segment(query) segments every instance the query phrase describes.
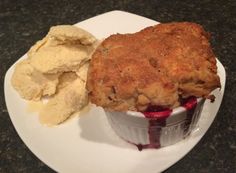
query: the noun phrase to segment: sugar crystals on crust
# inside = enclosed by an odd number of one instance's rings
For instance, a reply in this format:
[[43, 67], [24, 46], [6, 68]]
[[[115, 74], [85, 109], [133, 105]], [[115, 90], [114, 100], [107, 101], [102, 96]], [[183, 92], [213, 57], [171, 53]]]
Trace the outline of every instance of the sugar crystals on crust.
[[91, 102], [110, 110], [123, 111], [129, 110], [144, 111], [150, 105], [157, 105], [159, 106], [173, 108], [179, 106], [179, 98], [191, 96], [202, 97], [208, 98], [213, 89], [220, 87], [220, 80], [217, 74], [216, 59], [209, 42], [209, 34], [198, 24], [186, 22], [175, 23], [161, 24], [143, 29], [139, 32], [132, 34], [118, 34], [112, 35], [103, 41], [92, 56], [88, 74], [87, 87]]

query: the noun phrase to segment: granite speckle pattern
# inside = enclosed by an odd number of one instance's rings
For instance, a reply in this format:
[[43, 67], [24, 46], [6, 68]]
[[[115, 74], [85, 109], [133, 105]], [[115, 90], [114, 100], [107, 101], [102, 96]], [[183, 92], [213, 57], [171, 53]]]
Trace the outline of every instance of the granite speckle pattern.
[[33, 0], [16, 1], [12, 0], [0, 0], [0, 79], [2, 84], [0, 87], [0, 173], [17, 172], [24, 173], [33, 172], [46, 173], [55, 172], [34, 156], [24, 144], [17, 134], [11, 122], [5, 105], [3, 89], [4, 74], [10, 66], [29, 49], [31, 45], [44, 36], [47, 32], [50, 26], [60, 24], [73, 24], [101, 13], [113, 10], [122, 10], [141, 15], [161, 22], [180, 21], [191, 21], [196, 22], [204, 26], [212, 35], [212, 45], [217, 56], [226, 68], [227, 80], [225, 95], [219, 112], [210, 129], [203, 138], [190, 153], [174, 165], [165, 171], [167, 173], [177, 172], [202, 173], [216, 172], [223, 173], [232, 173], [236, 172], [236, 120], [235, 116], [236, 108], [236, 13], [236, 0], [222, 0], [214, 1], [209, 0], [195, 1], [185, 0], [181, 1], [149, 0], [145, 1], [139, 0], [122, 0], [118, 1], [112, 0], [95, 1], [89, 0], [63, 0], [59, 1]]

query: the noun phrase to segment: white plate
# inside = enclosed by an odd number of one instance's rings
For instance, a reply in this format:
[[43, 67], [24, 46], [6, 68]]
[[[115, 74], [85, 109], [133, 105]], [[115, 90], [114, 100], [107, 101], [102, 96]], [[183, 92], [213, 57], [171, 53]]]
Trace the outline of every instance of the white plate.
[[[130, 173], [141, 173], [145, 172], [152, 173], [156, 173], [164, 170], [175, 163], [190, 151], [194, 147], [207, 131], [214, 119], [220, 106], [224, 92], [225, 80], [225, 70], [221, 63], [217, 61], [218, 70], [221, 80], [222, 88], [213, 92], [217, 100], [213, 103], [206, 102], [199, 123], [199, 129], [192, 133], [190, 137], [174, 145], [157, 150], [153, 149], [138, 151], [135, 146], [127, 143], [122, 140], [114, 134], [109, 125], [102, 109], [92, 107], [90, 111], [79, 117], [76, 117], [57, 127], [45, 127], [39, 123], [37, 114], [27, 112], [27, 102], [19, 97], [18, 93], [11, 87], [10, 80], [14, 69], [15, 63], [7, 72], [5, 78], [5, 98], [10, 117], [17, 132], [24, 142], [35, 155], [50, 167], [55, 170], [61, 172], [68, 172], [72, 173], [85, 172]], [[158, 24], [157, 22], [146, 18], [125, 12], [119, 11], [113, 11], [89, 19], [76, 24], [94, 34], [97, 38], [101, 39], [117, 32], [121, 33], [134, 32], [150, 25]], [[27, 57], [23, 56], [21, 59]]]

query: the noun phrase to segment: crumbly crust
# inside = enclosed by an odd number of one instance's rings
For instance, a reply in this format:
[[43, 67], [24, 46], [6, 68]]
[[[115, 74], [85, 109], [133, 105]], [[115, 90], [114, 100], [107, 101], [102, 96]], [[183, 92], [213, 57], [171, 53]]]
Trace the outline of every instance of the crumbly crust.
[[203, 97], [207, 98], [214, 89], [220, 87], [220, 80], [217, 74], [217, 69], [215, 56], [211, 48], [209, 41], [210, 35], [198, 24], [187, 22], [171, 23], [161, 24], [154, 26], [148, 27], [134, 34], [118, 34], [112, 35], [103, 41], [93, 54], [88, 73], [87, 86], [91, 102], [110, 110], [121, 111], [133, 110], [136, 111], [144, 111], [150, 105], [156, 105], [164, 107], [173, 108], [179, 106], [179, 101], [181, 97], [186, 97], [190, 96]]

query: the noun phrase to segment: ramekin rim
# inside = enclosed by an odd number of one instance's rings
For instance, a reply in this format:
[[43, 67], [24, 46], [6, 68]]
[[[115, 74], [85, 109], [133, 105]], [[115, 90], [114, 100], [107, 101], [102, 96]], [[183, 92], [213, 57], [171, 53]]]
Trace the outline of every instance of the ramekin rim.
[[[170, 116], [175, 116], [180, 114], [186, 111], [186, 109], [184, 107], [180, 106], [175, 108], [174, 108], [171, 113]], [[142, 112], [130, 111], [125, 111], [127, 112], [123, 112], [130, 116], [136, 117], [143, 118], [145, 117], [143, 113]], [[197, 105], [202, 101], [206, 99], [203, 98], [197, 98]]]

